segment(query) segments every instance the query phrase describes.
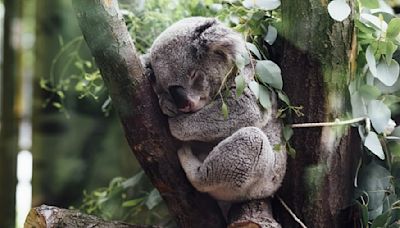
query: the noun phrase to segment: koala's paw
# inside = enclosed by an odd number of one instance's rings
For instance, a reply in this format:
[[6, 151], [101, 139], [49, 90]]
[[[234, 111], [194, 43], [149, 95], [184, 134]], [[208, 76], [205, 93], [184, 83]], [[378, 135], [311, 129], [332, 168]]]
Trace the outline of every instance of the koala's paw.
[[194, 154], [193, 156], [190, 146], [186, 144], [185, 144], [179, 149], [178, 150], [178, 156], [181, 164], [187, 164], [194, 158]]
[[165, 97], [160, 97], [159, 100], [160, 107], [163, 113], [168, 116], [171, 117], [173, 117], [177, 115], [178, 114], [178, 110], [175, 104], [169, 99]]

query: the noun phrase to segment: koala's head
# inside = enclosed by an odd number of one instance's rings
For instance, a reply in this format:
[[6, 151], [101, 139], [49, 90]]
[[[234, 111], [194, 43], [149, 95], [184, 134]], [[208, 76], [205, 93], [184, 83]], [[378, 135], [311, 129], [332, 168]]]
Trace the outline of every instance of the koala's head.
[[234, 73], [235, 57], [239, 54], [247, 53], [244, 40], [241, 35], [228, 28], [215, 19], [211, 18], [194, 17], [181, 20], [170, 27], [161, 34], [155, 41], [151, 48], [150, 57], [150, 63], [154, 74], [152, 78], [153, 86], [158, 96], [172, 101], [180, 112], [195, 112], [199, 110], [211, 101], [218, 91], [225, 76], [230, 73]]

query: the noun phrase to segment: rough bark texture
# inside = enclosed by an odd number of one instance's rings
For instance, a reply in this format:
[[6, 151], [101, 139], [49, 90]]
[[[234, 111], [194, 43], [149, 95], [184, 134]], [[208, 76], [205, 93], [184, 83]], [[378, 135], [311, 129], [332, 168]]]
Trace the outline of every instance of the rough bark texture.
[[111, 227], [116, 228], [150, 228], [156, 226], [151, 226], [131, 225], [126, 223], [114, 221], [104, 221], [104, 220], [94, 216], [81, 213], [75, 210], [71, 210], [54, 207], [52, 206], [42, 205], [42, 206], [31, 209], [25, 221], [24, 228], [50, 228], [54, 227], [73, 228], [84, 227], [103, 228], [107, 228]]
[[83, 34], [100, 70], [114, 105], [120, 117], [129, 144], [142, 167], [167, 204], [170, 212], [180, 227], [225, 227], [223, 216], [215, 201], [208, 196], [198, 192], [191, 186], [179, 164], [176, 153], [179, 143], [173, 139], [167, 127], [166, 118], [161, 114], [156, 97], [148, 81], [145, 77], [138, 57], [124, 22], [118, 12], [116, 0], [73, 0], [74, 5]]
[[[343, 118], [345, 113], [345, 99], [347, 95], [347, 82], [351, 76], [350, 68], [353, 30], [353, 23], [348, 19], [343, 22], [335, 22], [329, 17], [327, 9], [328, 1], [312, 0], [294, 2], [288, 1], [282, 1], [282, 13], [284, 46], [281, 66], [285, 84], [284, 89], [294, 105], [302, 105], [304, 116], [294, 118], [294, 123], [333, 121], [337, 118]], [[339, 128], [325, 127], [320, 128], [294, 129], [295, 134], [291, 143], [297, 152], [296, 159], [289, 159], [287, 173], [282, 187], [279, 194], [299, 218], [309, 227], [344, 227], [350, 218], [341, 218], [341, 210], [350, 205], [353, 191], [353, 180], [358, 156], [355, 150], [351, 150], [350, 141], [357, 141], [357, 137], [352, 137], [349, 128]], [[283, 227], [296, 227], [296, 223], [282, 208], [278, 217]]]

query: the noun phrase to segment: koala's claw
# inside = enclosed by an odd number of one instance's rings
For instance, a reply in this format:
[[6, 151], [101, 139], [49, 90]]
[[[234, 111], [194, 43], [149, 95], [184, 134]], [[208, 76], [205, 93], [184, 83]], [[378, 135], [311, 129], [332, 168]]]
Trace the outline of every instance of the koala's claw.
[[162, 97], [160, 97], [160, 102], [159, 100], [160, 107], [163, 113], [168, 116], [171, 117], [173, 117], [177, 115], [178, 114], [178, 110], [176, 106], [169, 99]]

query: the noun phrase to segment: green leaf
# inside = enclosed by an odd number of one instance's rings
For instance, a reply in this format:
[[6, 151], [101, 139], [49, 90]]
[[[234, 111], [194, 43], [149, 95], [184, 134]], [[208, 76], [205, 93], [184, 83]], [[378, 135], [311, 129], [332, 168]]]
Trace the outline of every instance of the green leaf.
[[140, 171], [140, 172], [136, 174], [132, 177], [128, 179], [123, 182], [122, 183], [122, 187], [125, 189], [130, 188], [135, 186], [140, 182], [144, 175], [144, 171]]
[[362, 224], [363, 226], [361, 227], [367, 227], [368, 221], [368, 209], [367, 205], [363, 204], [359, 203], [361, 202], [356, 201], [360, 209], [361, 213], [361, 219], [363, 224]]
[[366, 85], [362, 85], [359, 90], [359, 94], [364, 98], [370, 100], [374, 100], [378, 98], [381, 94], [380, 90], [374, 86], [365, 84]]
[[361, 117], [365, 117], [367, 114], [367, 110], [366, 105], [359, 92], [357, 91], [353, 93], [350, 98], [351, 101], [352, 113], [353, 118]]
[[369, 69], [373, 76], [376, 77], [378, 76], [377, 71], [376, 62], [374, 54], [375, 50], [374, 49], [371, 45], [369, 45], [366, 51], [365, 55]]
[[278, 92], [277, 90], [278, 98], [282, 101], [287, 105], [290, 106], [291, 104], [290, 105], [290, 101], [288, 97], [288, 96], [281, 91], [279, 90]]
[[381, 82], [387, 86], [392, 86], [397, 80], [399, 76], [400, 70], [399, 65], [393, 58], [389, 64], [385, 61], [381, 61], [378, 65], [376, 69], [377, 69], [377, 74], [375, 77], [379, 79]]
[[383, 151], [382, 146], [376, 133], [372, 131], [370, 131], [365, 139], [364, 144], [370, 151], [381, 159], [383, 160], [385, 159], [385, 155]]
[[259, 59], [261, 59], [262, 58], [260, 53], [258, 49], [254, 44], [247, 42], [246, 43], [246, 47]]
[[285, 141], [289, 141], [293, 134], [293, 129], [289, 126], [284, 126], [283, 131], [283, 136], [285, 140]]
[[371, 120], [372, 125], [377, 132], [379, 133], [383, 133], [388, 123], [391, 118], [391, 112], [390, 110], [382, 101], [378, 100], [373, 100], [368, 103], [368, 107], [367, 112], [368, 112], [368, 116]]
[[247, 9], [256, 8], [260, 8], [264, 10], [273, 10], [279, 7], [281, 3], [280, 0], [267, 0], [269, 1], [261, 0], [244, 0], [242, 3], [244, 7], [249, 8]]
[[56, 108], [61, 109], [62, 107], [61, 103], [57, 102], [53, 102], [52, 105]]
[[387, 226], [390, 221], [391, 217], [391, 210], [389, 210], [375, 218], [372, 223], [371, 228], [378, 228], [389, 227]]
[[343, 0], [334, 0], [328, 3], [328, 12], [331, 17], [332, 18], [337, 21], [342, 21], [346, 19], [350, 14], [351, 13], [351, 9], [349, 5]]
[[228, 108], [225, 102], [222, 102], [222, 106], [221, 109], [224, 119], [227, 119], [228, 117]]
[[260, 87], [259, 85], [259, 93], [260, 97], [259, 100], [262, 107], [268, 110], [271, 109], [271, 101], [269, 91], [266, 87], [261, 85]]
[[261, 81], [270, 85], [274, 88], [281, 90], [282, 90], [283, 84], [281, 73], [281, 70], [278, 65], [273, 62], [269, 60], [260, 60], [262, 61], [257, 61], [256, 68], [256, 72], [258, 76], [258, 77]]
[[134, 207], [141, 203], [142, 201], [143, 203], [144, 198], [138, 198], [136, 199], [135, 199], [123, 202], [122, 207]]
[[151, 210], [156, 206], [162, 201], [161, 197], [157, 189], [153, 189], [148, 196], [146, 201], [145, 204], [148, 209]]
[[265, 35], [264, 40], [265, 41], [270, 45], [274, 45], [273, 44], [277, 38], [278, 33], [276, 28], [270, 25], [269, 24], [267, 34]]
[[296, 151], [287, 141], [286, 145], [287, 153], [290, 157], [294, 159], [296, 156]]
[[235, 63], [238, 69], [241, 70], [244, 68], [245, 64], [245, 58], [240, 54], [236, 54], [235, 59]]
[[360, 0], [361, 5], [365, 7], [370, 9], [374, 9], [379, 8], [379, 4], [378, 0]]
[[396, 39], [396, 38], [400, 33], [400, 18], [394, 18], [389, 22], [388, 27], [386, 33], [386, 37], [390, 39]]
[[370, 220], [375, 219], [378, 215], [382, 214], [383, 206], [384, 199], [387, 193], [391, 186], [390, 179], [391, 181], [391, 175], [389, 171], [385, 168], [381, 166], [374, 162], [370, 162], [366, 167], [361, 168], [358, 180], [359, 180], [358, 187], [360, 191], [365, 191], [368, 195], [368, 202], [369, 218]]
[[254, 81], [252, 81], [249, 83], [249, 87], [252, 92], [253, 92], [257, 99], [259, 99], [259, 89], [260, 91], [259, 87], [261, 86], [258, 82]]
[[241, 96], [246, 86], [246, 83], [242, 75], [239, 75], [235, 77], [236, 91], [236, 96], [239, 97]]
[[57, 91], [57, 95], [62, 99], [65, 98], [65, 95], [63, 91]]

